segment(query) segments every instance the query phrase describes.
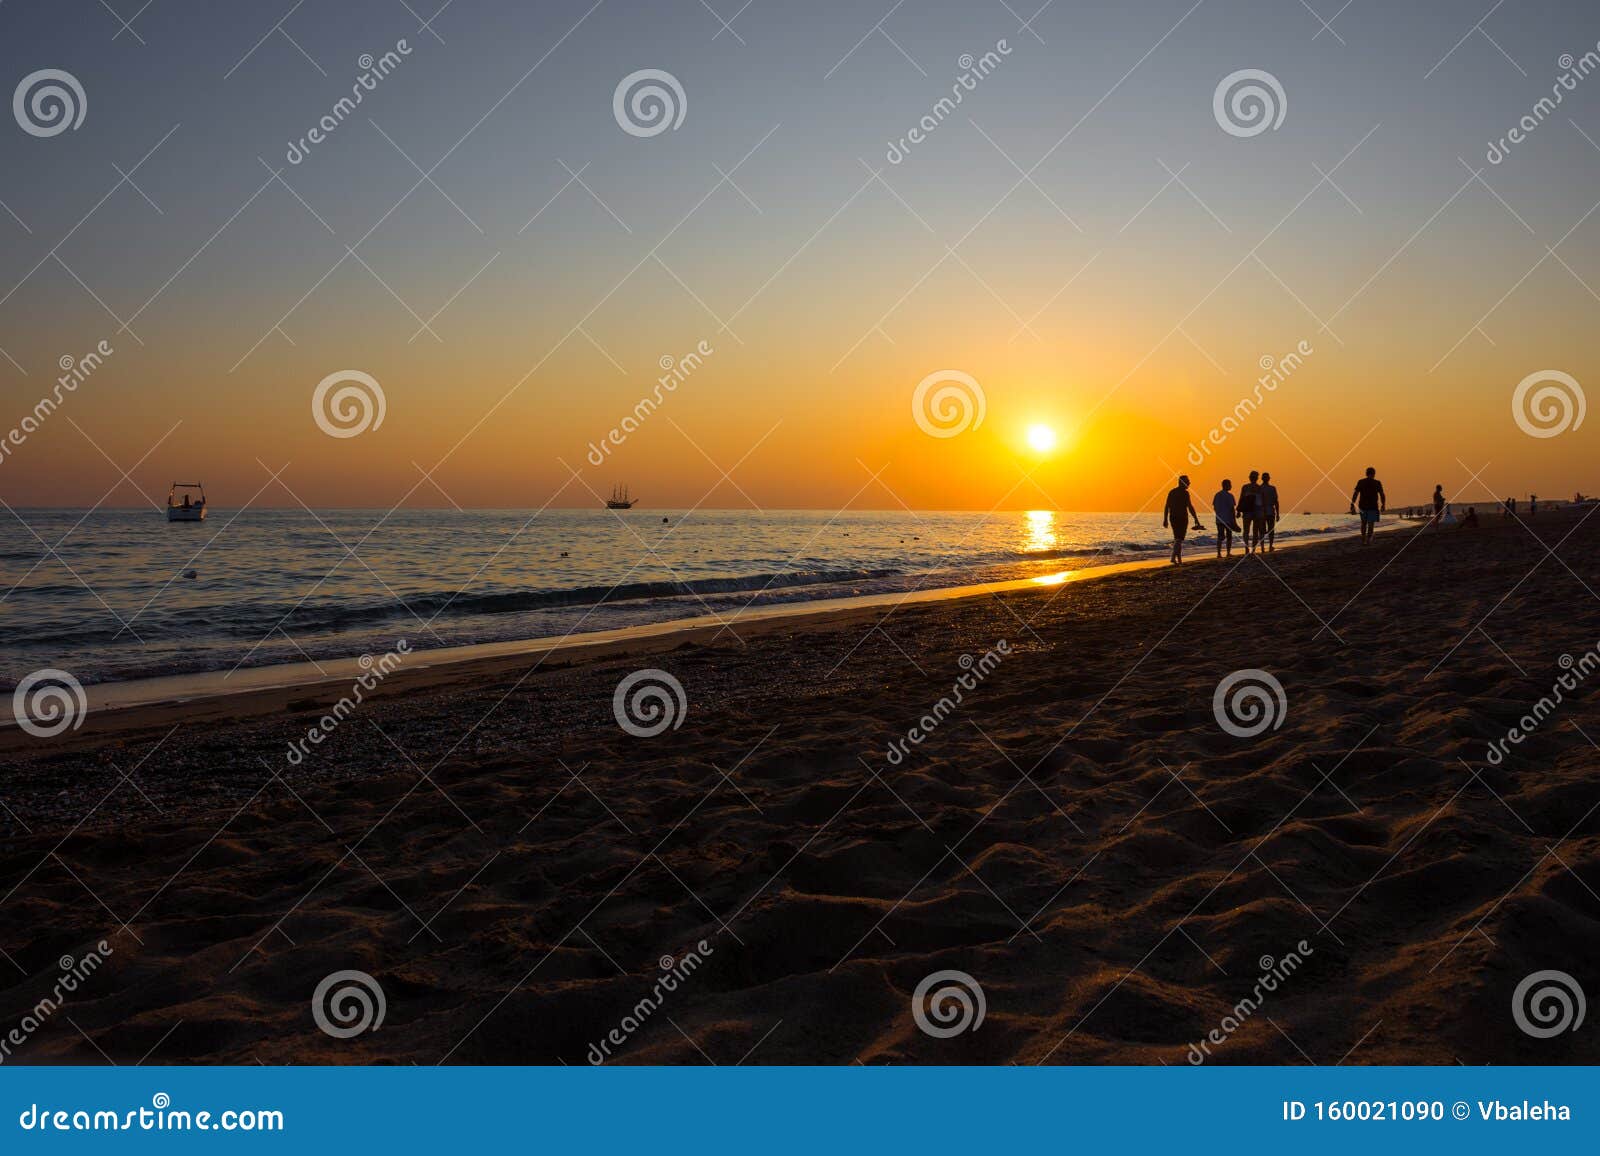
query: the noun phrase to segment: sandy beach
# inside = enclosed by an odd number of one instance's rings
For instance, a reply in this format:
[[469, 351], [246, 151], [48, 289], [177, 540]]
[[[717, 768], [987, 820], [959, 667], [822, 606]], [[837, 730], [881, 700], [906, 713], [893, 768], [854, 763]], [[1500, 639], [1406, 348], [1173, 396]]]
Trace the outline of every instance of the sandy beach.
[[[1503, 1064], [1600, 1062], [1593, 1031], [1538, 1038], [1519, 1029], [1511, 1005], [1519, 980], [1544, 968], [1591, 976], [1600, 934], [1600, 710], [1584, 683], [1492, 761], [1490, 751], [1600, 639], [1600, 520], [1573, 511], [1469, 531], [1399, 532], [1218, 563], [1210, 560], [966, 599], [793, 617], [584, 655], [504, 657], [390, 680], [296, 764], [285, 755], [329, 707], [326, 693], [125, 712], [50, 741], [7, 733], [0, 796], [0, 1030], [22, 1021], [53, 986], [61, 961], [106, 946], [103, 963], [6, 1058], [21, 1063], [564, 1063], [1046, 1063], [1185, 1064], [1214, 1031], [1205, 1063]], [[384, 993], [382, 1027], [345, 1039], [320, 1030], [311, 1008], [318, 983], [344, 969], [369, 973]], [[678, 725], [648, 738], [626, 732], [612, 710], [617, 684], [641, 667], [664, 669], [685, 689]], [[1284, 689], [1271, 727], [1242, 738], [1220, 725], [1212, 695], [1234, 671], [1267, 671]], [[947, 1037], [921, 1029], [912, 993], [939, 971], [962, 971], [981, 992], [983, 1020]]]

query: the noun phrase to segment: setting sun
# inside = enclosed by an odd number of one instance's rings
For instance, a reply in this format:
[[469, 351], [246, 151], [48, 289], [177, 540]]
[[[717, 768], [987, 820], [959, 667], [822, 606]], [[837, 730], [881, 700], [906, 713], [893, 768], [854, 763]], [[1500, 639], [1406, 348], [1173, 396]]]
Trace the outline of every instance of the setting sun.
[[1057, 436], [1054, 430], [1042, 424], [1036, 424], [1029, 427], [1026, 436], [1027, 442], [1031, 449], [1037, 452], [1046, 452], [1054, 448], [1057, 443]]

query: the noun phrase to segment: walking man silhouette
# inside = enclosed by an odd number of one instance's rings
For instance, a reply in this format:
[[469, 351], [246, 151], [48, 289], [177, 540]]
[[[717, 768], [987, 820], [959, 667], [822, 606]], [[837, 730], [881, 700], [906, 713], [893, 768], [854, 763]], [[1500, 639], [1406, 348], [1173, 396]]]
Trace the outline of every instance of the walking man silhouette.
[[1252, 553], [1260, 545], [1264, 530], [1261, 518], [1259, 472], [1252, 469], [1249, 473], [1249, 480], [1240, 488], [1237, 505], [1238, 512], [1243, 529], [1242, 536], [1246, 554]]
[[1170, 526], [1173, 537], [1170, 559], [1173, 564], [1181, 564], [1183, 545], [1191, 519], [1198, 527], [1199, 519], [1188, 491], [1191, 479], [1186, 475], [1180, 475], [1178, 485], [1168, 492], [1164, 509], [1163, 526]]
[[1271, 484], [1271, 473], [1264, 471], [1261, 476], [1261, 482], [1259, 491], [1261, 515], [1265, 529], [1267, 548], [1270, 552], [1275, 549], [1275, 525], [1280, 516], [1279, 497], [1276, 487]]
[[1386, 509], [1386, 497], [1382, 484], [1376, 477], [1375, 468], [1368, 466], [1365, 472], [1365, 476], [1356, 483], [1351, 496], [1350, 513], [1355, 514], [1359, 510], [1361, 521], [1361, 540], [1363, 544], [1370, 544], [1373, 534], [1381, 516], [1381, 512]]
[[1234, 535], [1238, 530], [1235, 520], [1236, 500], [1232, 492], [1232, 483], [1230, 479], [1223, 479], [1218, 493], [1213, 496], [1212, 507], [1216, 522], [1217, 542], [1217, 557], [1222, 560], [1226, 546], [1226, 556], [1231, 558], [1231, 551]]

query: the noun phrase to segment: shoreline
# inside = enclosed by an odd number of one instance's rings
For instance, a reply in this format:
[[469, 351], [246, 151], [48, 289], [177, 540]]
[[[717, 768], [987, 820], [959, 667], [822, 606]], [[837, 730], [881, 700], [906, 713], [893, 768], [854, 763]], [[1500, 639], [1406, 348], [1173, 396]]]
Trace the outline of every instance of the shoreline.
[[[412, 650], [366, 697], [381, 698], [490, 678], [534, 660], [534, 666], [558, 667], [634, 654], [658, 654], [687, 645], [706, 645], [736, 626], [753, 638], [783, 627], [808, 623], [817, 629], [829, 629], [883, 608], [946, 602], [1098, 581], [1118, 575], [1171, 567], [1170, 559], [1158, 556], [1080, 567], [1032, 577], [785, 603], [590, 632]], [[207, 671], [96, 683], [85, 686], [86, 708], [81, 726], [52, 740], [59, 747], [97, 741], [166, 721], [175, 709], [184, 708], [190, 722], [248, 718], [334, 703], [371, 667], [372, 654], [312, 662], [280, 663], [222, 671]], [[1278, 545], [1286, 551], [1352, 540], [1359, 530], [1331, 530], [1315, 536], [1286, 539]], [[23, 734], [14, 717], [0, 718], [0, 751], [38, 741]], [[1380, 527], [1379, 534], [1426, 529], [1398, 517]], [[1221, 562], [1209, 547], [1186, 556], [1184, 566]]]
[[[17, 968], [0, 990], [0, 1019], [23, 1017], [62, 958], [103, 940], [116, 949], [89, 989], [15, 1057], [21, 1063], [580, 1063], [690, 944], [706, 964], [606, 1062], [829, 1064], [1190, 1064], [1189, 1045], [1225, 1025], [1207, 1063], [1594, 1063], [1593, 1035], [1527, 1036], [1507, 1010], [1523, 977], [1545, 968], [1580, 976], [1600, 946], [1600, 781], [1587, 735], [1600, 734], [1600, 695], [1571, 694], [1496, 765], [1486, 756], [1600, 635], [1600, 607], [1576, 576], [1600, 572], [1600, 520], [1587, 514], [1285, 551], [1224, 566], [1144, 567], [1103, 580], [774, 621], [709, 644], [669, 645], [659, 659], [532, 663], [526, 656], [434, 668], [414, 693], [376, 696], [307, 747], [318, 714], [285, 692], [280, 714], [230, 718], [235, 700], [107, 715], [151, 724], [107, 739], [85, 730], [8, 755], [0, 822], [0, 937]], [[370, 976], [389, 1004], [383, 1031], [335, 1040], [306, 1014], [320, 980], [352, 968]], [[935, 1039], [916, 1024], [911, 1001], [930, 974], [966, 974], [988, 1000], [983, 1030]], [[684, 692], [671, 722], [654, 733], [626, 727], [615, 693], [642, 665], [659, 666]], [[1237, 1028], [1239, 997], [1292, 948], [1301, 963]], [[1271, 696], [1218, 701], [1242, 674]]]
[[[1267, 958], [1302, 962], [1208, 1057], [1208, 1063], [1594, 1063], [1597, 1045], [1586, 1032], [1534, 1040], [1506, 1012], [1518, 983], [1541, 968], [1579, 975], [1600, 947], [1600, 782], [1589, 736], [1600, 732], [1600, 695], [1572, 695], [1496, 765], [1485, 754], [1546, 695], [1563, 662], [1600, 638], [1600, 606], [1574, 577], [1600, 571], [1600, 520], [1586, 514], [1289, 551], [1214, 567], [1142, 567], [1102, 580], [767, 621], [711, 644], [668, 643], [656, 665], [684, 690], [669, 726], [629, 730], [615, 700], [640, 660], [536, 661], [525, 656], [434, 668], [412, 692], [374, 696], [333, 728], [285, 691], [275, 716], [237, 717], [235, 700], [106, 714], [147, 724], [109, 737], [82, 730], [10, 755], [0, 818], [0, 937], [18, 970], [0, 989], [0, 1018], [22, 1018], [62, 958], [104, 939], [115, 950], [89, 990], [16, 1056], [21, 1063], [580, 1063], [690, 944], [707, 963], [607, 1063], [856, 1063], [1191, 1063], [1189, 1045], [1227, 1024]], [[334, 1040], [306, 1016], [322, 978], [351, 968], [370, 975], [388, 999], [383, 1031]], [[918, 984], [954, 969], [987, 997], [983, 1030], [931, 1039], [908, 1012]], [[1244, 673], [1283, 693], [1254, 699], [1269, 719], [1217, 698]]]

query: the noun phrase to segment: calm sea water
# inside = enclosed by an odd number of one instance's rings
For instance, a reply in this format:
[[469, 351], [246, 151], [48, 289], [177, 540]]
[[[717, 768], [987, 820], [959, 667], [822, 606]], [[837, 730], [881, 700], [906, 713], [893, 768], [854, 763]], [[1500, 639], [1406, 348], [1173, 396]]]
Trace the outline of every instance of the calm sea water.
[[[43, 665], [64, 668], [87, 682], [382, 652], [404, 637], [414, 649], [607, 629], [768, 604], [1033, 576], [1080, 565], [1165, 553], [1168, 540], [1158, 514], [809, 512], [805, 511], [532, 511], [216, 510], [202, 523], [168, 523], [152, 510], [19, 510], [30, 532], [8, 517], [0, 530], [0, 683], [7, 687]], [[1279, 526], [1283, 538], [1348, 529], [1353, 520], [1331, 515], [1289, 515]], [[1195, 534], [1190, 545], [1204, 550], [1212, 538]]]

